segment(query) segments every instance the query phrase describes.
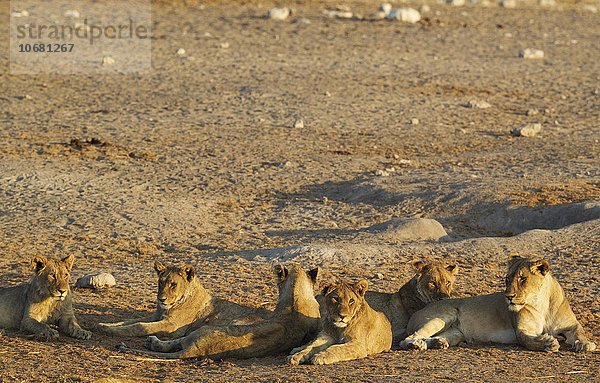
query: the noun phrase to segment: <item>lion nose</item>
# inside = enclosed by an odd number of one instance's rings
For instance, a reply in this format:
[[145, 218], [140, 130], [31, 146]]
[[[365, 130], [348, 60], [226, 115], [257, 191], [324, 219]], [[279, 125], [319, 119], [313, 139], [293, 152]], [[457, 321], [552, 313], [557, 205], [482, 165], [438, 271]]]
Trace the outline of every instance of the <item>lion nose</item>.
[[514, 298], [516, 294], [506, 294], [506, 296], [505, 294], [506, 298], [508, 301], [512, 301]]
[[64, 295], [65, 294], [67, 290], [59, 289], [58, 288], [58, 293], [59, 291], [60, 295]]

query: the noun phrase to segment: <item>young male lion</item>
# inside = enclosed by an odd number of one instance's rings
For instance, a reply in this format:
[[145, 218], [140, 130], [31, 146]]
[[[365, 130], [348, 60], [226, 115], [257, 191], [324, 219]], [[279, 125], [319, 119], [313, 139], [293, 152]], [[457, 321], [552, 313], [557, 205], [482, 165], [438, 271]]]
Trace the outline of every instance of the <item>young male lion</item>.
[[559, 283], [550, 273], [550, 265], [546, 260], [514, 257], [510, 261], [507, 275], [505, 292], [460, 299], [446, 300], [434, 303], [413, 315], [408, 324], [408, 330], [411, 335], [401, 342], [401, 348], [422, 350], [430, 348], [444, 349], [464, 341], [471, 343], [491, 343], [520, 344], [528, 349], [552, 352], [558, 351], [560, 346], [555, 336], [564, 335], [567, 343], [577, 352], [594, 351], [597, 345], [587, 339], [582, 327], [577, 320]]
[[17, 329], [34, 334], [45, 339], [58, 338], [59, 332], [49, 325], [57, 325], [60, 332], [72, 337], [80, 339], [87, 339], [91, 338], [91, 332], [81, 328], [75, 317], [72, 306], [72, 296], [69, 284], [71, 271], [75, 257], [71, 255], [58, 261], [54, 260], [49, 260], [42, 256], [35, 256], [32, 260], [34, 275], [29, 282], [14, 287], [0, 288], [0, 328]]
[[391, 324], [383, 313], [373, 310], [364, 298], [368, 285], [367, 280], [362, 280], [354, 284], [343, 282], [325, 285], [322, 291], [322, 299], [324, 307], [321, 323], [323, 328], [315, 340], [301, 347], [294, 349], [288, 358], [288, 362], [293, 365], [308, 363], [322, 365], [362, 358], [390, 350], [392, 343], [392, 333]]
[[383, 312], [391, 323], [395, 345], [406, 336], [406, 326], [412, 314], [423, 308], [428, 304], [451, 296], [455, 280], [459, 269], [457, 265], [423, 260], [418, 260], [411, 264], [417, 273], [395, 293], [387, 293], [368, 291], [365, 297], [370, 306], [376, 310]]
[[181, 337], [202, 326], [209, 324], [229, 324], [235, 321], [244, 322], [266, 317], [271, 314], [268, 310], [243, 306], [211, 295], [203, 286], [196, 274], [194, 267], [190, 265], [177, 266], [173, 265], [167, 266], [156, 260], [154, 268], [158, 276], [157, 306], [155, 311], [147, 317], [112, 323], [99, 323], [100, 329], [107, 334], [122, 336], [144, 336], [153, 335], [177, 337]]
[[319, 322], [319, 306], [314, 296], [313, 290], [319, 270], [318, 268], [306, 272], [298, 266], [288, 267], [277, 265], [275, 269], [278, 282], [279, 296], [275, 310], [269, 318], [249, 325], [205, 326], [198, 329], [184, 337], [172, 340], [160, 340], [154, 336], [147, 338], [146, 347], [154, 351], [132, 350], [137, 352], [170, 359], [199, 357], [220, 359], [227, 358], [236, 358], [241, 359], [274, 355], [287, 351], [312, 338], [318, 332]]

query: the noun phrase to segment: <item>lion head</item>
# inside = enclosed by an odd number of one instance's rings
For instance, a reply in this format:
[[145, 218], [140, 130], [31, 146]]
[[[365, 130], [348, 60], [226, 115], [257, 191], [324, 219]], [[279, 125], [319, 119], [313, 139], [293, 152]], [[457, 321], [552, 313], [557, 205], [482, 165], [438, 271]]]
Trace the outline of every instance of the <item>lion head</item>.
[[54, 260], [49, 260], [43, 256], [35, 256], [31, 263], [34, 270], [34, 275], [31, 281], [32, 285], [41, 297], [51, 297], [55, 300], [62, 301], [67, 297], [70, 291], [69, 283], [71, 270], [74, 262], [74, 256], [70, 255], [58, 261]]
[[361, 280], [353, 284], [350, 284], [342, 281], [335, 283], [325, 285], [322, 291], [325, 302], [326, 311], [329, 319], [333, 325], [339, 328], [345, 328], [355, 317], [365, 302], [364, 296], [368, 287], [368, 281]]
[[550, 270], [550, 265], [544, 258], [530, 259], [517, 256], [511, 258], [506, 278], [506, 287], [505, 294], [509, 310], [516, 312], [520, 310], [527, 304], [535, 304], [539, 294], [543, 289], [543, 284]]
[[412, 263], [413, 268], [417, 271], [416, 277], [417, 283], [417, 291], [422, 301], [426, 303], [430, 303], [436, 301], [449, 298], [452, 293], [455, 281], [459, 268], [457, 264], [446, 264], [438, 262], [430, 262], [422, 260], [417, 260]]
[[279, 296], [277, 307], [284, 307], [290, 304], [294, 301], [299, 302], [305, 299], [314, 300], [314, 288], [321, 268], [315, 268], [308, 271], [303, 270], [299, 265], [284, 266], [280, 264], [275, 264], [274, 269], [277, 281]]
[[190, 294], [190, 288], [195, 277], [195, 270], [193, 266], [187, 264], [180, 266], [167, 266], [155, 260], [154, 267], [158, 275], [158, 284], [157, 303], [160, 308], [167, 310], [185, 299]]

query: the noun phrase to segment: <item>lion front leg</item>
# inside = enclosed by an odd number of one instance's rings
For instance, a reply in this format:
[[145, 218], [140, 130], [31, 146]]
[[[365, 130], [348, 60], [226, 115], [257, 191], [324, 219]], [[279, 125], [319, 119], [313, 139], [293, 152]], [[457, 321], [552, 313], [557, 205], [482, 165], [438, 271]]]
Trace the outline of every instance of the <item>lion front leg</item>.
[[160, 334], [170, 334], [180, 329], [183, 326], [176, 325], [169, 321], [165, 320], [153, 322], [138, 322], [127, 325], [117, 326], [101, 327], [102, 331], [110, 335], [123, 336], [130, 336], [134, 337], [145, 336]]
[[149, 336], [146, 340], [145, 347], [150, 350], [164, 353], [168, 353], [182, 350], [182, 343], [185, 338], [179, 338], [171, 340], [161, 340], [155, 336]]
[[565, 332], [566, 340], [567, 344], [572, 345], [574, 352], [593, 352], [596, 348], [596, 343], [589, 341], [585, 334], [583, 327], [577, 322], [577, 326], [571, 330]]
[[27, 332], [33, 334], [46, 340], [55, 339], [59, 337], [59, 332], [48, 325], [26, 315], [21, 322], [21, 331]]
[[151, 314], [144, 317], [126, 320], [124, 321], [108, 323], [98, 323], [99, 326], [103, 328], [110, 327], [115, 327], [129, 325], [134, 324], [140, 322], [153, 322], [159, 320], [160, 318], [157, 312], [155, 312]]
[[313, 356], [310, 362], [316, 365], [321, 365], [330, 364], [342, 361], [346, 361], [364, 358], [368, 356], [368, 353], [364, 345], [358, 342], [349, 342], [347, 343], [333, 345], [318, 353]]
[[548, 333], [544, 333], [543, 330], [542, 321], [536, 320], [535, 316], [524, 309], [516, 315], [516, 336], [519, 343], [520, 344], [529, 350], [536, 351], [557, 352], [561, 346], [555, 337]]
[[72, 311], [64, 314], [59, 320], [59, 327], [60, 331], [71, 337], [84, 340], [90, 339], [92, 335], [90, 331], [83, 329], [78, 323]]
[[334, 339], [326, 333], [320, 333], [315, 340], [312, 341], [303, 346], [293, 349], [290, 353], [287, 360], [289, 364], [293, 365], [297, 365], [308, 362], [312, 357], [315, 354], [328, 347], [334, 343]]

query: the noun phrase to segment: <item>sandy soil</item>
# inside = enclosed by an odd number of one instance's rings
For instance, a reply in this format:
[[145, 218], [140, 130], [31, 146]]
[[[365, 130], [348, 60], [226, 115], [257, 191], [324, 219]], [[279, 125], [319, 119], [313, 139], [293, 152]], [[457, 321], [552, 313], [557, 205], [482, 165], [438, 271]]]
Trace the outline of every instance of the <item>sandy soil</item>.
[[[85, 327], [150, 311], [154, 305], [155, 281], [151, 261], [193, 262], [210, 291], [236, 301], [273, 308], [276, 292], [270, 269], [272, 260], [293, 260], [311, 266], [319, 263], [330, 273], [350, 278], [367, 277], [376, 290], [392, 291], [411, 277], [410, 260], [423, 257], [455, 259], [462, 269], [457, 286], [458, 297], [501, 290], [506, 256], [515, 252], [549, 258], [580, 320], [596, 343], [600, 343], [600, 173], [600, 84], [599, 16], [570, 1], [548, 9], [527, 3], [516, 9], [476, 6], [454, 7], [430, 3], [432, 11], [418, 25], [329, 19], [322, 12], [331, 3], [310, 1], [293, 4], [295, 14], [286, 22], [263, 19], [272, 3], [213, 3], [193, 7], [157, 5], [154, 9], [153, 71], [148, 75], [89, 76], [0, 76], [0, 286], [28, 280], [30, 255], [38, 253], [56, 257], [76, 254], [75, 278], [89, 272], [108, 271], [116, 275], [118, 286], [108, 291], [74, 290], [76, 313]], [[141, 346], [142, 339], [109, 338], [97, 333], [87, 342], [64, 338], [43, 344], [11, 330], [0, 336], [0, 381], [88, 381], [102, 377], [151, 381], [365, 381], [594, 381], [600, 374], [600, 354], [578, 355], [566, 348], [557, 354], [529, 352], [517, 347], [476, 346], [420, 353], [394, 351], [368, 359], [323, 367], [284, 365], [284, 356], [246, 361], [149, 361], [114, 350], [119, 341]], [[424, 217], [438, 220], [450, 235], [441, 241], [405, 241], [366, 229], [395, 217]], [[534, 138], [512, 137], [509, 129], [524, 123], [543, 123], [543, 132]], [[544, 60], [518, 59], [519, 48], [544, 49]], [[377, 2], [345, 2], [364, 16], [376, 10]], [[488, 101], [490, 109], [472, 109], [464, 106], [470, 100]], [[0, 23], [7, 29], [8, 1], [2, 1]], [[3, 39], [0, 59], [6, 69], [8, 42]], [[522, 219], [518, 226], [509, 220], [516, 208]], [[554, 205], [567, 206], [561, 214], [551, 209]], [[177, 48], [185, 48], [188, 57], [178, 57]], [[293, 128], [296, 119], [302, 119], [305, 127]]]

